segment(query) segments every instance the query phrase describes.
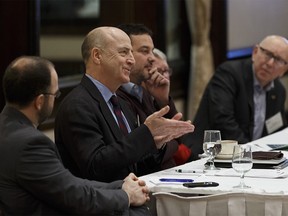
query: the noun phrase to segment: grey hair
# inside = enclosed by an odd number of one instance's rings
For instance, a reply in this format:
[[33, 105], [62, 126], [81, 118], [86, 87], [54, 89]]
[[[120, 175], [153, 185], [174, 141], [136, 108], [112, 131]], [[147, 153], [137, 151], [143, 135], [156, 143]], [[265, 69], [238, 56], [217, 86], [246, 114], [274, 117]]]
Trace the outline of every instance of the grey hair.
[[167, 62], [167, 56], [160, 50], [156, 48], [154, 48], [153, 51], [154, 55], [158, 58], [163, 59], [161, 60], [166, 60]]

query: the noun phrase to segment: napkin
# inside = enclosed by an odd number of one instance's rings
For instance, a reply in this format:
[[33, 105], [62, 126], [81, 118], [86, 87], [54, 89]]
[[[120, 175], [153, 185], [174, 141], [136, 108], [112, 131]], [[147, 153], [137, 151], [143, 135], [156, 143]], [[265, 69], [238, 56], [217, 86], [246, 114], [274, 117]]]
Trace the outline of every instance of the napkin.
[[268, 151], [270, 152], [264, 151], [254, 151], [256, 152], [252, 152], [253, 159], [262, 160], [277, 160], [282, 158], [283, 157], [283, 153], [281, 151], [279, 152], [272, 152]]

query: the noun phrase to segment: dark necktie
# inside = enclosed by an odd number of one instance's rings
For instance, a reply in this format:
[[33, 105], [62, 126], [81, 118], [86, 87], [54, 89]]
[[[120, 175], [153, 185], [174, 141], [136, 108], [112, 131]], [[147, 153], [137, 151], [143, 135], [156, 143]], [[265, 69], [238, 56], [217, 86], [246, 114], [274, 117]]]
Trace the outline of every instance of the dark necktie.
[[113, 106], [113, 110], [117, 119], [118, 123], [119, 126], [123, 134], [126, 135], [128, 134], [128, 131], [126, 126], [124, 120], [121, 110], [117, 97], [114, 95], [112, 95], [112, 98], [111, 96], [110, 100]]

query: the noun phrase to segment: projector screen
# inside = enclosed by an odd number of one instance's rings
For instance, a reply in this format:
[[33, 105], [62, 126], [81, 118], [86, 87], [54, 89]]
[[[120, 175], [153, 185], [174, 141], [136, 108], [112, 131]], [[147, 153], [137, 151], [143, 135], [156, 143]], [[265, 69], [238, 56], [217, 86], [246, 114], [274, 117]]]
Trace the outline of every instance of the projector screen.
[[228, 40], [227, 49], [228, 47], [227, 57], [228, 59], [246, 56], [250, 55], [252, 50], [253, 46], [262, 40], [265, 36], [273, 34], [281, 35], [287, 38], [288, 36], [288, 0], [227, 0], [227, 24]]

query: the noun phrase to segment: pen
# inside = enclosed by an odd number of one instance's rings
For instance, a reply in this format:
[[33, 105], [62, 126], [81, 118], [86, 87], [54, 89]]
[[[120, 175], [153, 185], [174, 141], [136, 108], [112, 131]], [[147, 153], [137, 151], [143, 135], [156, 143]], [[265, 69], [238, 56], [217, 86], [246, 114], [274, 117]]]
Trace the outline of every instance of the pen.
[[159, 181], [164, 182], [177, 182], [186, 183], [184, 182], [188, 183], [186, 182], [192, 182], [195, 180], [189, 179], [184, 179], [170, 178], [160, 178]]
[[176, 172], [181, 173], [204, 173], [204, 171], [202, 170], [188, 170], [179, 169], [175, 170]]

